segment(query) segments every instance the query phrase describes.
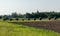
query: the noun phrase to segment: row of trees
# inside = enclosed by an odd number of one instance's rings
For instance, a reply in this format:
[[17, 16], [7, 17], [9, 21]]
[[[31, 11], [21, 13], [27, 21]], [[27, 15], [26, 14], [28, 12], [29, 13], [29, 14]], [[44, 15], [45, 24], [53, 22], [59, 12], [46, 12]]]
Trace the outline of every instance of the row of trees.
[[0, 16], [0, 20], [2, 18], [8, 18], [6, 19], [15, 18], [49, 18], [49, 20], [52, 18], [56, 18], [54, 19], [60, 18], [60, 12], [53, 12], [55, 11], [49, 12], [39, 12], [37, 9], [37, 12], [33, 13], [34, 12], [30, 13], [22, 14], [17, 14], [16, 12], [11, 14], [12, 15], [6, 15]]

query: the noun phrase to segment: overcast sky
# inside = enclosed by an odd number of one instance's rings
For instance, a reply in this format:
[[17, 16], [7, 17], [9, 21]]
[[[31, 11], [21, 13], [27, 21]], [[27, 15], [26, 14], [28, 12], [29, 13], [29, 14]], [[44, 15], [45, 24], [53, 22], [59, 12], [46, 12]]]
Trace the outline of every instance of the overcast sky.
[[20, 13], [25, 14], [23, 13], [29, 12], [29, 13], [37, 11], [37, 10], [42, 11], [60, 11], [60, 0], [0, 0], [0, 15], [10, 14], [14, 12]]

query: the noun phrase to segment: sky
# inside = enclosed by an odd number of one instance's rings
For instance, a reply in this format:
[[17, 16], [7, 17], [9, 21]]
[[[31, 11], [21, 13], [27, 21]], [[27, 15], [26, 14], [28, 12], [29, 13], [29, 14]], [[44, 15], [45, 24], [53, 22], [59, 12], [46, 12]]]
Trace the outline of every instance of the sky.
[[27, 12], [29, 13], [36, 12], [38, 9], [41, 13], [42, 12], [46, 11], [44, 12], [49, 11], [55, 11], [59, 12], [60, 10], [60, 0], [0, 0], [0, 15], [7, 15], [8, 13], [8, 15], [15, 12], [19, 13], [24, 14]]

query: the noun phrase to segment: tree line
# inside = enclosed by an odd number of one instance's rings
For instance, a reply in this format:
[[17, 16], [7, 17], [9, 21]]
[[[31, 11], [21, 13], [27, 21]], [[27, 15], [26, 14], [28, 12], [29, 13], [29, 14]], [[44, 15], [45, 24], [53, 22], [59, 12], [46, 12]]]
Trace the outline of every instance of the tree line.
[[56, 18], [54, 19], [60, 18], [60, 12], [53, 12], [55, 11], [47, 12], [39, 12], [37, 9], [37, 12], [33, 13], [35, 12], [30, 13], [22, 14], [19, 13], [19, 14], [15, 12], [15, 13], [10, 14], [12, 15], [5, 15], [1, 16], [0, 14], [0, 19], [3, 19], [1, 18], [5, 19], [18, 18], [41, 18], [41, 19], [45, 18], [49, 18], [49, 20], [52, 18]]

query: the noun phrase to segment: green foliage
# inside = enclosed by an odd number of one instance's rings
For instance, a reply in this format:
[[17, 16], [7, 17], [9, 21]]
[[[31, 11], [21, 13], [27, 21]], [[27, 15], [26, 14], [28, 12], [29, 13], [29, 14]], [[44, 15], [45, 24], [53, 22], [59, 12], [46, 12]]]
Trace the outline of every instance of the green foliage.
[[26, 18], [33, 18], [33, 15], [29, 13], [26, 13]]
[[13, 15], [4, 15], [3, 18], [7, 18], [5, 17], [12, 18], [40, 18], [38, 17], [44, 18], [48, 18], [49, 16], [49, 21], [51, 17], [51, 19], [55, 17], [58, 18], [60, 18], [60, 12], [53, 12], [55, 11], [47, 12], [39, 12], [37, 9], [37, 12], [33, 13], [32, 11], [32, 13], [20, 14], [21, 13], [17, 14], [16, 12], [14, 13], [11, 14]]
[[24, 19], [21, 20], [24, 21]]
[[2, 19], [2, 16], [0, 16], [0, 19]]
[[54, 17], [54, 20], [58, 19], [56, 18], [58, 17]]
[[51, 20], [50, 16], [48, 19]]
[[3, 20], [4, 21], [6, 21], [5, 17]]
[[40, 20], [42, 20], [41, 16], [39, 19]]
[[30, 18], [27, 19], [30, 20]]
[[34, 22], [36, 19], [37, 18], [34, 18]]
[[11, 21], [14, 19], [10, 18], [10, 22]]
[[11, 17], [12, 15], [12, 18], [18, 18], [19, 17], [17, 13], [15, 12], [16, 13], [12, 13]]
[[16, 18], [17, 21], [20, 19]]
[[3, 18], [3, 21], [10, 20], [8, 19], [10, 18], [7, 17]]

